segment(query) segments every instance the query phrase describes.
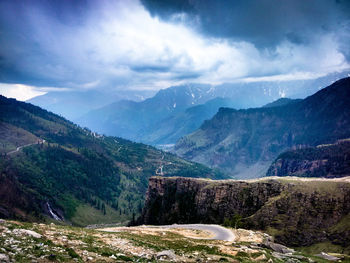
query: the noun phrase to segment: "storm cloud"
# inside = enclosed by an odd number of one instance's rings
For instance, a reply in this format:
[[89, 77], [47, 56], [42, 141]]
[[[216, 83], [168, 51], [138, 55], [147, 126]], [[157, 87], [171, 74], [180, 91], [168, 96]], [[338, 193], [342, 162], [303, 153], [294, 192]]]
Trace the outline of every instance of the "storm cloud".
[[202, 33], [221, 38], [230, 38], [239, 41], [241, 40], [250, 42], [258, 47], [276, 47], [283, 41], [289, 41], [295, 44], [307, 44], [322, 35], [331, 33], [334, 34], [349, 33], [350, 6], [350, 2], [346, 0], [286, 0], [282, 1], [270, 0], [237, 0], [233, 1], [229, 0], [208, 0], [204, 1], [198, 0], [161, 1], [153, 0], [142, 0], [142, 3], [146, 6], [153, 16], [157, 16], [167, 21], [182, 20], [186, 20], [199, 29]]
[[86, 89], [158, 89], [185, 82], [214, 83], [233, 82], [260, 79], [274, 80], [315, 78], [332, 72], [349, 69], [350, 10], [348, 1], [298, 0], [274, 1], [270, 0], [248, 1], [201, 1], [197, 0], [177, 1], [132, 0], [128, 1], [82, 1], [45, 1], [36, 0], [30, 1], [2, 0], [0, 4], [0, 83], [6, 83], [10, 89], [11, 84], [22, 84], [47, 91], [51, 88]]

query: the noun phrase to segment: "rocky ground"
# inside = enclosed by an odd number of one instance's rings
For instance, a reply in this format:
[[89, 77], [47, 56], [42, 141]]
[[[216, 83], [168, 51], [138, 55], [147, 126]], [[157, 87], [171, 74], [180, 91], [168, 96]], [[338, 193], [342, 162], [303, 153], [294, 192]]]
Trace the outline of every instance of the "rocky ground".
[[267, 262], [271, 263], [284, 262], [294, 263], [301, 262], [329, 262], [326, 258], [335, 261], [350, 262], [350, 258], [344, 255], [337, 255], [321, 254], [317, 256], [306, 255], [272, 242], [271, 237], [263, 233], [240, 229], [236, 230], [232, 229], [236, 238], [233, 242], [210, 240], [213, 234], [204, 231], [185, 229], [168, 229], [145, 227], [134, 227], [130, 228], [122, 227], [105, 230], [94, 230], [49, 224], [26, 223], [0, 220], [0, 262], [127, 262], [220, 262]]

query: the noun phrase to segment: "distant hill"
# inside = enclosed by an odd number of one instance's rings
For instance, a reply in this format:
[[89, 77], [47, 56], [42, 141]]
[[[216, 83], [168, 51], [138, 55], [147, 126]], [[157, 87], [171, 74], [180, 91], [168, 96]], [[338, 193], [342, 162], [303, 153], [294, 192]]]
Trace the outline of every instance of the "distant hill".
[[154, 95], [155, 91], [138, 91], [132, 90], [108, 92], [93, 90], [85, 90], [81, 91], [52, 91], [40, 96], [35, 97], [27, 101], [28, 102], [62, 116], [72, 121], [73, 121], [90, 111], [104, 106], [116, 101], [123, 100], [127, 100], [140, 101], [145, 99]]
[[149, 177], [157, 174], [167, 176], [177, 175], [199, 177], [222, 178], [221, 174], [213, 171], [201, 165], [185, 161], [171, 154], [166, 153], [149, 146], [114, 137], [105, 137], [84, 129], [65, 119], [33, 105], [0, 96], [0, 147], [1, 151], [0, 168], [0, 217], [17, 218], [29, 220], [57, 217], [77, 225], [84, 225], [98, 223], [113, 223], [128, 220], [135, 214], [140, 213]]
[[320, 145], [316, 147], [290, 150], [280, 154], [270, 167], [267, 173], [267, 176], [287, 176], [310, 177], [317, 177], [332, 178], [350, 176], [350, 140], [341, 140], [334, 144]]
[[271, 162], [281, 153], [289, 148], [299, 146], [314, 146], [326, 143], [332, 143], [337, 140], [350, 137], [350, 78], [346, 78], [336, 82], [328, 87], [301, 101], [283, 106], [266, 108], [257, 108], [245, 110], [236, 110], [222, 107], [217, 114], [210, 120], [205, 122], [200, 128], [193, 133], [181, 139], [175, 146], [176, 153], [190, 160], [196, 161], [210, 166], [219, 168], [226, 172], [239, 177], [254, 177], [264, 175]]

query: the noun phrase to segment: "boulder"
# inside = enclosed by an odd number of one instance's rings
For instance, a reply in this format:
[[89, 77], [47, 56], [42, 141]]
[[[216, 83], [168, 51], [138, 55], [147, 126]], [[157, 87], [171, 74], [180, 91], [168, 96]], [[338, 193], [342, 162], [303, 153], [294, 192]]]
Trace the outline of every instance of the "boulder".
[[169, 260], [173, 260], [177, 258], [176, 257], [175, 253], [171, 250], [163, 250], [165, 251], [158, 252], [156, 256], [157, 259]]
[[10, 261], [9, 257], [5, 254], [0, 254], [0, 263], [5, 263], [10, 262]]
[[331, 261], [336, 261], [340, 260], [340, 258], [330, 255], [324, 252], [320, 252], [322, 253], [315, 255], [317, 256], [325, 259]]
[[266, 241], [264, 242], [264, 246], [266, 246], [266, 247], [271, 249], [276, 252], [283, 254], [292, 253], [294, 253], [294, 250], [287, 247], [283, 245], [276, 243], [268, 241]]
[[16, 235], [20, 235], [18, 236], [25, 235], [30, 236], [36, 238], [41, 238], [42, 236], [42, 235], [36, 232], [31, 230], [21, 229], [15, 229], [14, 231], [13, 229], [13, 233]]

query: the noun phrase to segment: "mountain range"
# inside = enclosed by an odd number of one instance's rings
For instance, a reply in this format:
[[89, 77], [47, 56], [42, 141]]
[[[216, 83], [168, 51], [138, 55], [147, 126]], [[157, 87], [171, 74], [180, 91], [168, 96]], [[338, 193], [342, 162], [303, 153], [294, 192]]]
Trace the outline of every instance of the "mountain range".
[[[281, 81], [262, 81], [231, 83], [227, 83], [219, 85], [199, 84], [191, 84], [176, 86], [161, 90], [151, 98], [153, 93], [144, 91], [119, 91], [107, 94], [92, 90], [83, 92], [50, 92], [45, 95], [30, 100], [30, 102], [68, 118], [82, 126], [102, 134], [121, 137], [135, 141], [153, 145], [164, 144], [174, 144], [179, 138], [188, 134], [199, 128], [203, 121], [212, 118], [220, 107], [230, 107], [238, 109], [243, 109], [262, 106], [278, 99], [287, 97], [292, 99], [303, 98], [313, 94], [323, 87], [342, 77], [347, 76], [348, 72], [341, 72], [314, 79]], [[191, 108], [202, 104], [203, 112]], [[214, 99], [214, 102], [208, 102]]]
[[[203, 104], [196, 105], [191, 107], [191, 105], [196, 104], [193, 100], [192, 93], [182, 92], [178, 95], [182, 97], [176, 97], [178, 89], [169, 89], [159, 93], [154, 97], [141, 102], [123, 101], [117, 102], [98, 110], [89, 113], [77, 121], [81, 126], [90, 128], [102, 134], [116, 135], [135, 141], [143, 142], [151, 145], [166, 144], [174, 144], [178, 139], [200, 127], [203, 121], [210, 118], [217, 112], [220, 107], [232, 107], [236, 104], [229, 99], [217, 98], [210, 100]], [[174, 94], [169, 94], [171, 90]], [[179, 105], [178, 101], [182, 102]]]
[[320, 144], [333, 143], [339, 139], [350, 138], [350, 78], [344, 78], [310, 96], [303, 100], [276, 107], [267, 107], [238, 110], [227, 108], [220, 108], [219, 112], [210, 120], [204, 122], [200, 128], [191, 134], [186, 136], [179, 140], [175, 147], [175, 152], [184, 158], [218, 168], [235, 177], [242, 178], [263, 176], [272, 161], [282, 152], [291, 148], [303, 148], [307, 146], [316, 146]]

